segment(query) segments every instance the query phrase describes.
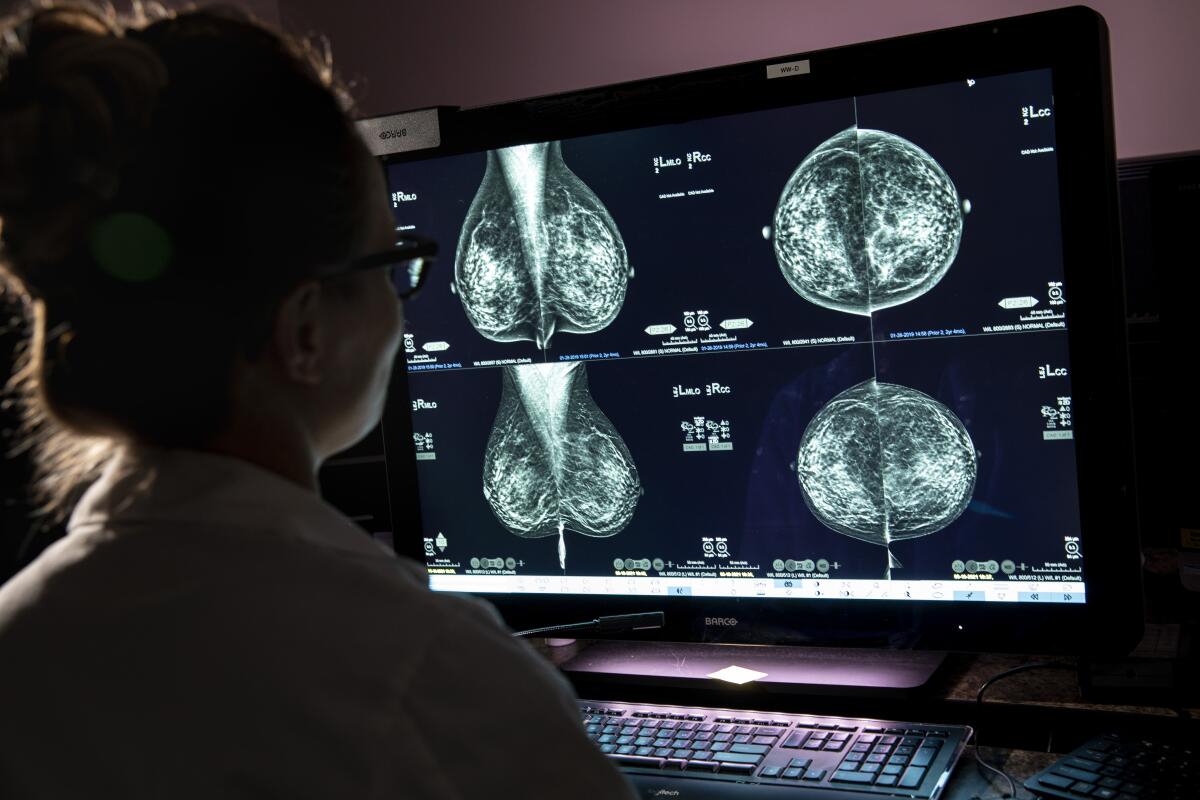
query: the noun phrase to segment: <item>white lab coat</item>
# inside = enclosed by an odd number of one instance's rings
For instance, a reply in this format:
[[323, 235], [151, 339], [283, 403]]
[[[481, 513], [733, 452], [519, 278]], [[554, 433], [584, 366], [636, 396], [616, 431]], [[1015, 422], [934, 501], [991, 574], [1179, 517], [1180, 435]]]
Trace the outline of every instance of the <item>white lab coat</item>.
[[0, 589], [0, 798], [205, 798], [622, 798], [632, 796], [628, 783], [585, 738], [567, 681], [522, 641], [512, 639], [490, 606], [478, 600], [432, 593], [418, 564], [391, 555], [315, 494], [246, 462], [196, 451], [126, 450], [88, 491], [71, 516], [67, 535]]

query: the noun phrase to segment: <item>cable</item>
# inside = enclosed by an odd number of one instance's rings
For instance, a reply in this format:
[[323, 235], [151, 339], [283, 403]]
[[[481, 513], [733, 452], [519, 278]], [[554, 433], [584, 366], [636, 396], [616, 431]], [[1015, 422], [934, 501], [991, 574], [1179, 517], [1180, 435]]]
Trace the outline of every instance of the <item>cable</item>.
[[[1027, 663], [1001, 672], [984, 681], [980, 686], [976, 695], [976, 705], [982, 705], [985, 692], [990, 686], [999, 681], [1016, 674], [1037, 669], [1059, 669], [1078, 670], [1077, 666], [1069, 662], [1057, 661]], [[1000, 776], [1008, 783], [1009, 793], [1000, 797], [1004, 798], [1016, 798], [1016, 784], [1013, 778], [1005, 771], [986, 762], [981, 755], [982, 746], [977, 732], [973, 732], [973, 737], [975, 741], [974, 756], [978, 765]]]
[[666, 624], [663, 612], [643, 612], [643, 613], [603, 616], [589, 621], [536, 628], [512, 633], [517, 637], [525, 637], [534, 636], [538, 637], [553, 636], [563, 633], [585, 633], [589, 632], [610, 633], [625, 633], [634, 631], [660, 629]]
[[[985, 762], [980, 755], [980, 746], [978, 743], [978, 737], [973, 730], [971, 737], [975, 739], [974, 756], [977, 765], [998, 775], [1004, 779], [1008, 784], [1009, 790], [1008, 794], [1000, 794], [1001, 798], [1016, 798], [1016, 790], [1015, 783], [1012, 777], [1006, 772]], [[975, 800], [981, 800], [978, 796]], [[991, 782], [989, 777], [988, 781]]]
[[1077, 670], [1078, 666], [1069, 662], [1057, 661], [1036, 662], [1019, 666], [999, 673], [986, 680], [980, 687], [976, 696], [976, 703], [982, 703], [985, 691], [993, 684], [1003, 679], [1022, 672], [1043, 668]]

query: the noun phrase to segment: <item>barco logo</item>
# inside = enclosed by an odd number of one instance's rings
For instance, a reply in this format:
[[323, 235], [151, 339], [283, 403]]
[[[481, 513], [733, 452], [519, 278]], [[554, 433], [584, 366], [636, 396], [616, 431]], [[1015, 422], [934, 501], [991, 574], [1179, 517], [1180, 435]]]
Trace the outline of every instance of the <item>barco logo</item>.
[[407, 128], [401, 128], [399, 129], [381, 131], [378, 136], [381, 140], [385, 140], [395, 138], [407, 137]]
[[704, 622], [708, 626], [735, 626], [739, 624], [738, 620], [734, 618], [706, 617]]

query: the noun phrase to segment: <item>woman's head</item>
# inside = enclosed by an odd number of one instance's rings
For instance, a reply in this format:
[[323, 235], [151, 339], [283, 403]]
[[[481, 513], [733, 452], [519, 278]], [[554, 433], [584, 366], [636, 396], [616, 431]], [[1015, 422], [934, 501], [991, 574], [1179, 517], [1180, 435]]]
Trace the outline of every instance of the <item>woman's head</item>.
[[[250, 381], [261, 385], [260, 401], [293, 403], [281, 412], [301, 416], [321, 455], [349, 444], [374, 421], [399, 332], [399, 312], [382, 275], [366, 273], [313, 282], [312, 276], [387, 243], [392, 231], [379, 174], [345, 112], [343, 97], [332, 84], [328, 65], [308, 48], [229, 11], [201, 10], [122, 27], [111, 16], [75, 6], [28, 14], [6, 30], [9, 53], [0, 86], [0, 265], [32, 311], [32, 337], [19, 377], [31, 421], [46, 453], [70, 453], [69, 443], [127, 440], [164, 446], [203, 447], [227, 430]], [[321, 329], [319, 357], [304, 343], [314, 324]], [[305, 358], [320, 360], [320, 372], [288, 371]]]

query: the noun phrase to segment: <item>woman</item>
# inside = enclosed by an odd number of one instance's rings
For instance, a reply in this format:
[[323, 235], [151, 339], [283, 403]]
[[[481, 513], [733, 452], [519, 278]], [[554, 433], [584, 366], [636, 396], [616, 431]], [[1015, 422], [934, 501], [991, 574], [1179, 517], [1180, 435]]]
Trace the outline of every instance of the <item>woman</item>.
[[32, 338], [16, 379], [41, 467], [40, 488], [50, 510], [72, 508], [66, 536], [0, 589], [0, 797], [623, 797], [631, 790], [584, 736], [567, 683], [521, 642], [512, 638], [486, 603], [430, 593], [418, 566], [385, 553], [317, 495], [316, 471], [325, 458], [353, 444], [377, 423], [401, 335], [402, 312], [390, 274], [417, 275], [421, 242], [396, 243], [381, 174], [355, 133], [324, 65], [307, 49], [230, 12], [198, 11], [122, 27], [110, 15], [66, 6], [35, 12], [5, 26], [9, 53], [0, 84], [0, 255], [6, 282], [31, 311]]

